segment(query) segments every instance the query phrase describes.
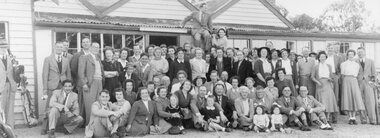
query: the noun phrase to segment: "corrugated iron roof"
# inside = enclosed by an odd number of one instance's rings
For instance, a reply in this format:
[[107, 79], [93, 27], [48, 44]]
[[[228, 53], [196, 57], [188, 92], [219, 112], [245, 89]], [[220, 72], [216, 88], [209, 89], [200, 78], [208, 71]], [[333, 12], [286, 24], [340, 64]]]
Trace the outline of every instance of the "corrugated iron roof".
[[[67, 14], [53, 13], [35, 12], [35, 20], [38, 25], [64, 25], [68, 26], [73, 25], [83, 25], [84, 28], [90, 25], [95, 26], [99, 26], [96, 28], [101, 28], [100, 24], [101, 25], [106, 25], [112, 29], [129, 28], [133, 28], [138, 31], [139, 27], [147, 27], [170, 28], [180, 28], [181, 20], [163, 19], [150, 19], [144, 18], [122, 17], [111, 17], [107, 16], [103, 17], [99, 17], [87, 15], [79, 15]], [[340, 38], [355, 39], [380, 40], [380, 34], [358, 33], [338, 33], [332, 32], [308, 31], [293, 30], [286, 28], [277, 27], [271, 26], [253, 25], [235, 24], [226, 24], [214, 23], [214, 27], [224, 27], [228, 29], [230, 34], [245, 35], [268, 36], [275, 36], [298, 37], [307, 37], [330, 38]], [[191, 29], [192, 23], [190, 22], [184, 27], [189, 30]], [[108, 27], [103, 29], [109, 29]]]

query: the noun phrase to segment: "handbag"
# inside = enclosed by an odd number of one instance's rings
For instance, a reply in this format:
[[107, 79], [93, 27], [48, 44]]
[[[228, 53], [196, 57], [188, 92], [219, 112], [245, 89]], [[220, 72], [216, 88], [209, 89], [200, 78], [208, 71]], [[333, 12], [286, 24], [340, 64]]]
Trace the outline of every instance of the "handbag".
[[174, 126], [172, 127], [168, 130], [169, 135], [170, 134], [171, 135], [175, 135], [182, 134], [182, 132], [178, 126]]

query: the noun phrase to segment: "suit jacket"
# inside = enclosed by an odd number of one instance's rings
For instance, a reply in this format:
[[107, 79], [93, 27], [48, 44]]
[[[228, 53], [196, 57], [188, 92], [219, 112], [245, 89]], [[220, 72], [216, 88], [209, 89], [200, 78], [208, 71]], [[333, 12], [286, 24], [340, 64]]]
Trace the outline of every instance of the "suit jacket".
[[360, 66], [360, 68], [358, 76], [357, 75], [358, 81], [360, 81], [365, 80], [366, 82], [374, 80], [374, 79], [376, 75], [376, 69], [374, 63], [374, 61], [370, 59], [366, 58], [364, 60], [364, 68], [362, 68], [361, 64], [359, 59], [356, 60], [356, 61]]
[[95, 57], [99, 60], [95, 61], [91, 55], [92, 54], [87, 54], [89, 55], [84, 55], [79, 58], [79, 66], [78, 70], [79, 80], [79, 86], [82, 86], [86, 84], [89, 86], [90, 86], [93, 80], [93, 77], [95, 73], [95, 62], [99, 62], [101, 69], [102, 76], [104, 76], [104, 73], [103, 66], [98, 56]]
[[61, 73], [55, 56], [55, 54], [53, 54], [45, 58], [43, 66], [43, 77], [42, 75], [43, 80], [43, 84], [44, 90], [56, 90], [59, 85], [59, 83], [65, 80], [71, 80], [71, 70], [70, 68], [68, 59], [64, 58], [62, 58], [62, 66]]
[[[150, 126], [151, 124], [158, 125], [158, 120], [157, 107], [154, 101], [148, 101], [148, 106], [149, 110], [147, 109], [142, 100], [138, 100], [140, 101], [136, 101], [132, 106], [128, 120], [128, 125], [132, 125], [133, 121], [135, 121], [140, 124], [144, 124], [146, 123], [147, 126]], [[146, 120], [147, 118], [148, 120]], [[146, 122], [147, 121], [147, 124]]]
[[224, 71], [228, 71], [227, 72], [229, 75], [230, 77], [232, 73], [231, 70], [232, 72], [231, 63], [231, 59], [227, 57], [223, 57], [223, 62], [222, 60], [223, 64], [222, 62], [223, 66], [223, 68], [218, 68], [217, 65], [217, 58], [214, 58], [210, 59], [209, 74], [210, 74], [212, 70], [216, 70], [218, 71], [218, 75], [220, 75], [219, 71], [220, 72]]
[[66, 53], [62, 56], [68, 59], [69, 64], [71, 64], [71, 61], [73, 57], [73, 55], [69, 53]]
[[148, 66], [144, 71], [143, 73], [142, 71], [143, 67], [142, 66], [140, 63], [141, 62], [137, 62], [136, 66], [136, 70], [135, 71], [141, 82], [143, 86], [146, 86], [148, 81], [152, 81], [153, 80], [153, 76], [152, 67], [153, 66], [149, 65]]
[[[237, 114], [239, 117], [243, 117], [243, 116], [245, 117], [243, 110], [244, 110], [243, 107], [244, 109], [243, 105], [243, 102], [242, 97], [241, 99], [240, 97], [236, 99], [235, 102], [235, 107]], [[249, 118], [253, 118], [254, 112], [253, 101], [252, 99], [248, 99], [249, 109]]]
[[77, 86], [80, 85], [78, 86], [83, 86], [79, 84], [80, 80], [79, 82], [78, 69], [79, 63], [79, 59], [82, 55], [86, 55], [85, 54], [83, 50], [79, 52], [74, 54], [72, 58], [71, 59], [70, 64], [71, 74], [74, 81], [75, 81]]
[[306, 97], [308, 100], [307, 104], [306, 104], [301, 96], [297, 96], [297, 100], [300, 102], [302, 107], [304, 108], [306, 112], [309, 112], [308, 107], [314, 110], [312, 111], [318, 113], [325, 111], [326, 110], [324, 105], [317, 100], [312, 96], [311, 95], [307, 95], [307, 97]]
[[15, 80], [14, 82], [13, 71], [13, 65], [9, 56], [7, 56], [7, 67], [6, 69], [2, 61], [0, 59], [0, 92], [2, 92], [6, 89], [5, 84], [6, 86], [6, 79], [7, 77], [10, 84], [11, 92], [16, 92], [17, 86]]
[[289, 99], [290, 97], [290, 101], [288, 104], [286, 101], [283, 95], [282, 97], [281, 97], [277, 99], [277, 103], [281, 106], [280, 109], [281, 113], [288, 115], [289, 115], [291, 110], [297, 110], [302, 107], [302, 106], [301, 102], [298, 101], [296, 97], [290, 96]]
[[183, 63], [179, 63], [177, 59], [176, 59], [170, 63], [169, 64], [169, 69], [168, 74], [169, 72], [169, 78], [172, 80], [177, 77], [177, 73], [181, 70], [185, 71], [187, 74], [187, 78], [188, 80], [192, 80], [191, 78], [192, 74], [191, 74], [192, 72], [190, 62], [188, 60], [184, 60], [184, 62]]
[[[298, 69], [297, 65], [297, 62], [295, 61], [290, 61], [291, 66], [292, 70], [292, 77], [294, 85], [298, 85], [298, 74], [297, 67]], [[282, 66], [282, 60], [279, 60], [276, 65], [277, 68], [275, 69], [281, 68]]]
[[67, 107], [70, 111], [72, 113], [78, 116], [79, 116], [79, 111], [78, 96], [76, 93], [72, 92], [67, 95], [68, 97], [65, 105], [64, 101], [66, 97], [64, 97], [64, 91], [61, 89], [60, 89], [53, 91], [53, 92], [52, 96], [49, 102], [50, 108], [58, 108], [60, 112], [61, 111], [62, 111], [64, 107]]
[[340, 68], [340, 64], [344, 62], [344, 57], [338, 56], [339, 55], [334, 55], [334, 62], [335, 66], [334, 64], [335, 69], [335, 73], [338, 74], [340, 74], [341, 70]]
[[[260, 73], [265, 80], [267, 78], [264, 75], [265, 71], [264, 73], [263, 62], [261, 59], [257, 59], [259, 60], [255, 60], [257, 61], [255, 62], [253, 71], [255, 75], [257, 76], [256, 74]], [[256, 80], [256, 84], [262, 85], [264, 87], [266, 86], [266, 82], [261, 80], [257, 77], [256, 77], [255, 82]], [[274, 71], [274, 67], [272, 63], [271, 64], [271, 60], [267, 60], [271, 66], [272, 72], [269, 73], [273, 74], [275, 70]]]
[[222, 97], [222, 102], [220, 103], [219, 100], [218, 96], [214, 95], [216, 96], [215, 102], [220, 104], [221, 107], [223, 110], [225, 115], [228, 116], [232, 116], [233, 111], [235, 111], [236, 110], [234, 106], [234, 103], [233, 102], [229, 100], [227, 96], [221, 95]]
[[190, 14], [190, 15], [185, 18], [181, 24], [181, 26], [184, 26], [188, 21], [192, 20], [194, 22], [193, 25], [193, 30], [204, 29], [212, 31], [212, 21], [211, 14], [204, 12], [202, 12], [202, 17], [200, 20], [200, 13], [199, 11], [195, 11]]
[[192, 99], [193, 99], [192, 95], [189, 93], [188, 92], [185, 99], [185, 97], [182, 91], [183, 90], [179, 90], [174, 93], [178, 98], [179, 101], [178, 102], [179, 107], [182, 108], [190, 108], [190, 104]]
[[248, 77], [252, 77], [253, 75], [253, 71], [251, 62], [244, 59], [241, 64], [239, 68], [238, 69], [239, 61], [235, 62], [233, 68], [233, 73], [234, 75], [232, 76], [236, 76], [235, 75], [240, 77], [240, 84], [244, 84], [245, 83], [245, 79]]
[[[196, 96], [191, 99], [191, 101], [190, 105], [191, 111], [195, 114], [200, 113], [200, 111], [201, 109], [206, 107], [207, 105], [207, 101], [206, 97], [202, 97], [199, 95]], [[219, 111], [223, 111], [222, 107], [217, 103], [215, 101], [214, 106], [214, 107], [218, 109]]]

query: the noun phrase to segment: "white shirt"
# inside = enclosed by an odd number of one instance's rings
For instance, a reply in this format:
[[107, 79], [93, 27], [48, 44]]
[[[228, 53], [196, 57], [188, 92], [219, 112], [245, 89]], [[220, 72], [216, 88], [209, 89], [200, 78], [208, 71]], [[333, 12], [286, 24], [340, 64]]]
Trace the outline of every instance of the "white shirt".
[[127, 79], [131, 79], [131, 75], [128, 75], [128, 73], [125, 73], [125, 78]]
[[249, 102], [248, 101], [249, 99], [248, 98], [242, 102], [243, 106], [243, 114], [247, 116], [249, 115]]
[[325, 62], [331, 66], [332, 68], [332, 70], [331, 70], [333, 74], [336, 72], [335, 69], [335, 63], [334, 56], [329, 56], [326, 60]]
[[344, 75], [348, 75], [355, 76], [355, 78], [358, 74], [360, 69], [360, 65], [357, 62], [348, 60], [344, 62], [341, 65], [341, 74]]
[[292, 75], [292, 72], [291, 63], [290, 59], [284, 60], [283, 58], [282, 60], [282, 68], [285, 68], [286, 75]]
[[118, 62], [121, 63], [122, 67], [126, 67], [126, 64], [129, 62], [126, 60], [118, 59]]
[[150, 101], [146, 101], [142, 100], [148, 112], [149, 112], [149, 107], [148, 102]]
[[259, 58], [262, 60], [263, 64], [263, 69], [264, 73], [271, 73], [272, 71], [272, 67], [270, 63], [269, 63], [267, 59]]
[[330, 71], [328, 65], [325, 63], [319, 63], [318, 70], [319, 68], [319, 70], [318, 74], [320, 78], [330, 78]]
[[143, 67], [142, 63], [139, 64], [142, 66], [142, 72], [144, 73], [146, 69], [149, 65], [149, 63], [148, 63], [144, 66]]

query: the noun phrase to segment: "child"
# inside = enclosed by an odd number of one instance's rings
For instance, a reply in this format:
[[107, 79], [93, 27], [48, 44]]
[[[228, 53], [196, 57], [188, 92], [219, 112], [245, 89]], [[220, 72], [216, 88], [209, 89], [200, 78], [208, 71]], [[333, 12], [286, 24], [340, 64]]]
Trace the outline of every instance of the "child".
[[220, 131], [229, 132], [233, 131], [229, 128], [225, 128], [218, 124], [221, 123], [221, 122], [219, 114], [219, 110], [215, 108], [214, 104], [215, 100], [215, 96], [213, 95], [209, 95], [207, 98], [207, 103], [206, 107], [201, 109], [201, 114], [204, 115], [204, 120], [208, 122], [208, 125], [204, 125], [209, 127], [205, 130], [212, 131]]
[[182, 119], [182, 115], [180, 107], [178, 105], [178, 97], [176, 95], [172, 95], [170, 98], [170, 105], [166, 107], [165, 111], [173, 115], [171, 116], [173, 117], [168, 117], [164, 119], [174, 127], [178, 127], [181, 131], [180, 134], [183, 134], [184, 127], [183, 127], [181, 119]]
[[281, 132], [284, 133], [285, 131], [283, 127], [283, 123], [282, 116], [280, 113], [280, 106], [276, 104], [275, 103], [272, 107], [272, 112], [273, 114], [271, 116], [271, 130], [274, 131], [276, 130]]
[[270, 130], [268, 129], [269, 123], [270, 122], [268, 117], [267, 114], [264, 113], [264, 109], [265, 107], [261, 105], [257, 105], [259, 106], [256, 106], [255, 110], [256, 114], [254, 116], [253, 121], [255, 126], [254, 127], [254, 131], [258, 132], [257, 133], [261, 132], [265, 132], [270, 133]]

